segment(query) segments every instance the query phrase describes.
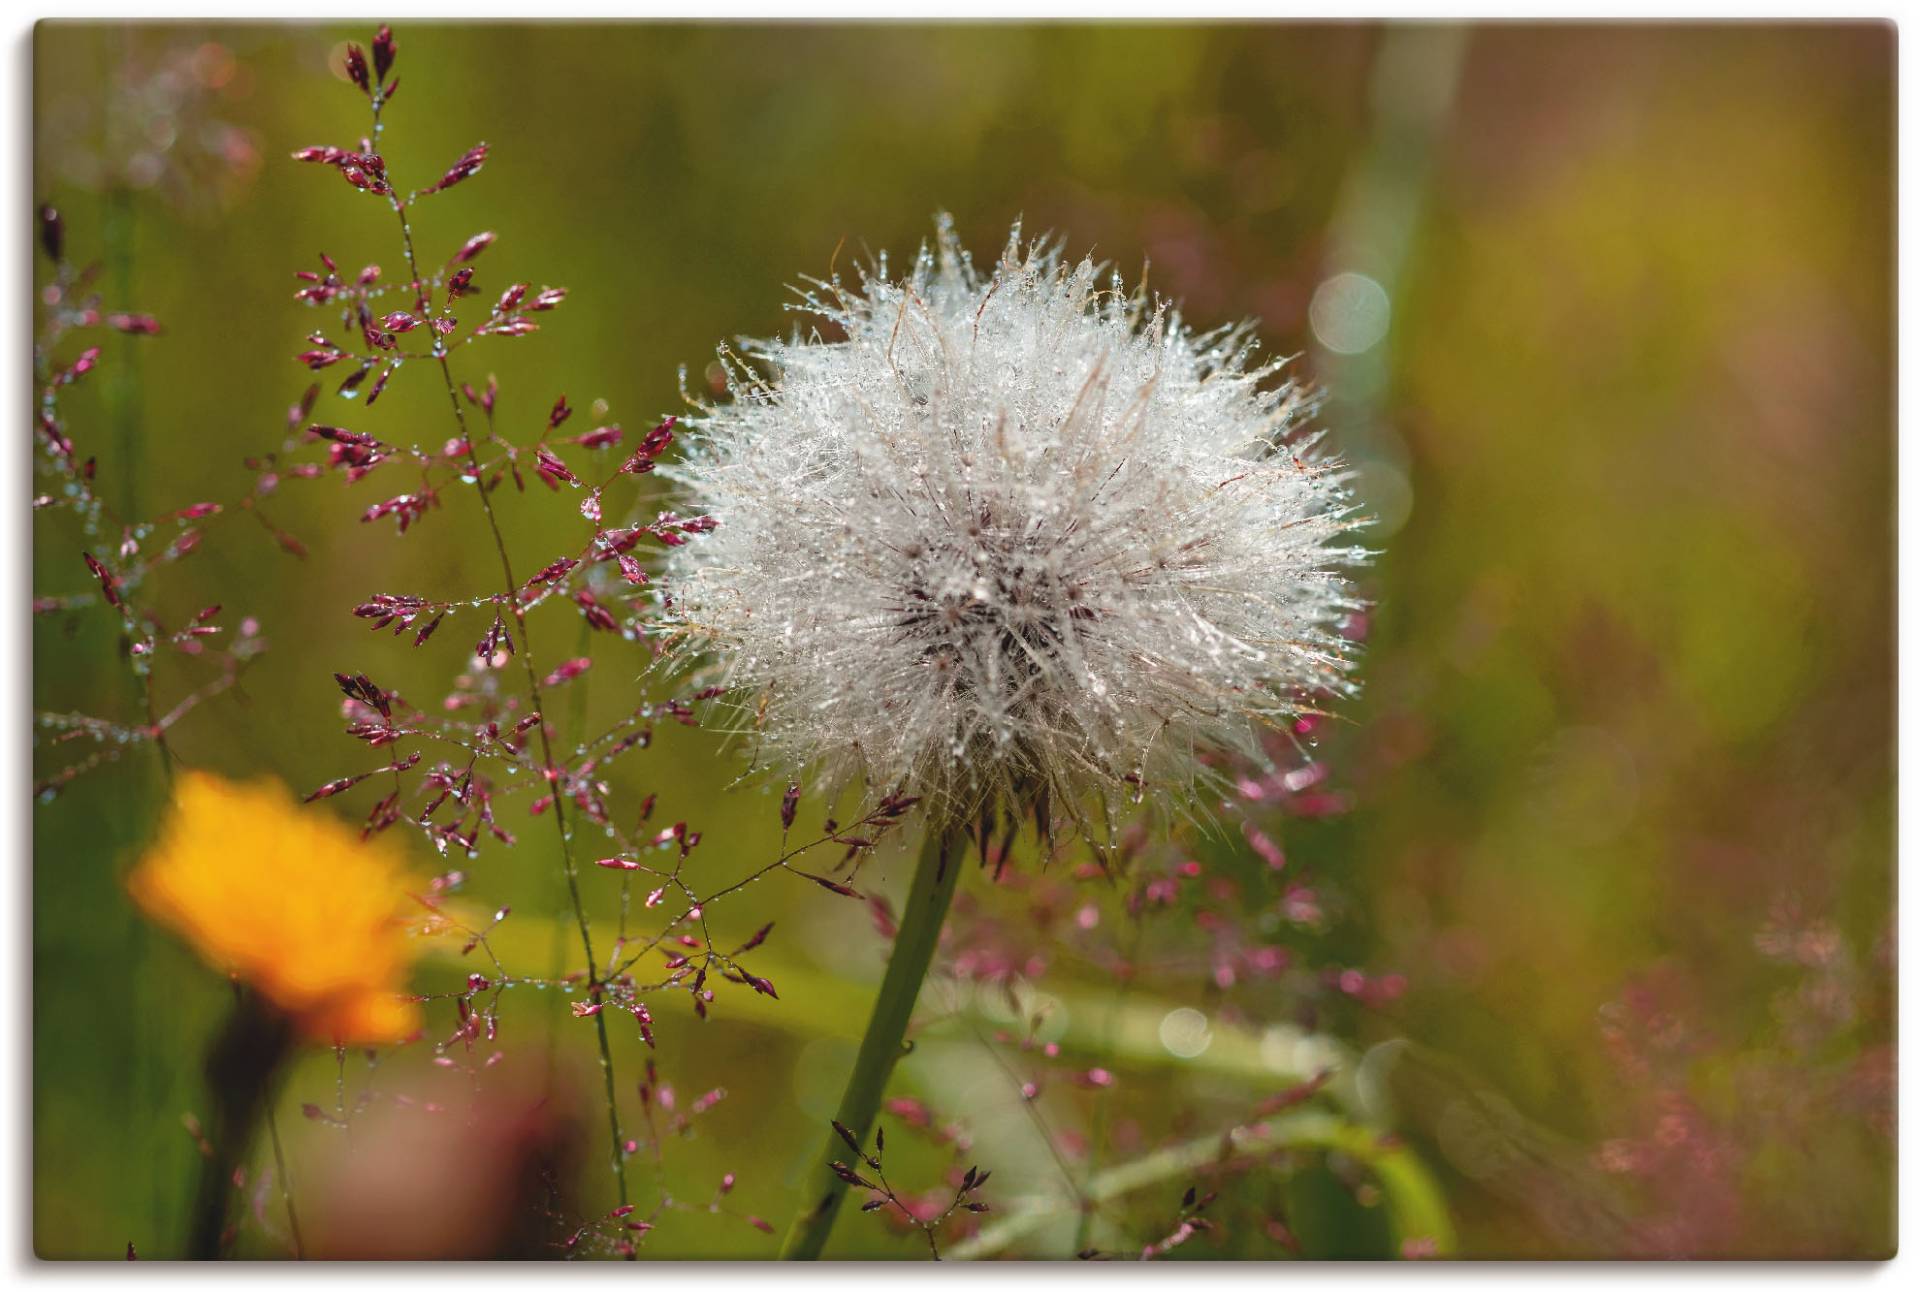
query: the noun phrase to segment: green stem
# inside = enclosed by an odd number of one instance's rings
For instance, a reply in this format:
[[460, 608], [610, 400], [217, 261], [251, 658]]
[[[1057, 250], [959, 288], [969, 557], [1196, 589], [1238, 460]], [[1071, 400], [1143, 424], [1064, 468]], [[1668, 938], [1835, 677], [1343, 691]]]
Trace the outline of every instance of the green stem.
[[[964, 836], [959, 830], [930, 828], [922, 846], [907, 901], [900, 914], [894, 948], [835, 1120], [864, 1145], [892, 1070], [902, 1054], [906, 1030], [933, 956], [961, 871]], [[803, 1188], [822, 1188], [820, 1198], [797, 1214], [779, 1254], [783, 1260], [819, 1259], [848, 1186], [831, 1173], [830, 1163], [849, 1154], [838, 1132], [831, 1130]]]
[[[1431, 1241], [1436, 1255], [1450, 1255], [1455, 1247], [1451, 1221], [1438, 1187], [1410, 1151], [1376, 1131], [1356, 1125], [1330, 1112], [1302, 1110], [1180, 1143], [1106, 1170], [1088, 1181], [1083, 1192], [1095, 1204], [1108, 1202], [1153, 1186], [1186, 1179], [1222, 1165], [1233, 1156], [1265, 1155], [1288, 1148], [1340, 1152], [1366, 1165], [1383, 1188], [1398, 1239]], [[992, 1223], [947, 1253], [956, 1260], [994, 1256], [1061, 1217], [1072, 1200], [1043, 1200]]]
[[[141, 402], [138, 337], [123, 335], [115, 338], [113, 362], [103, 386], [103, 395], [113, 432], [118, 478], [118, 504], [123, 516], [134, 522], [141, 516], [141, 487], [144, 477], [144, 445], [140, 430]], [[114, 298], [106, 303], [122, 309], [134, 307], [133, 265], [134, 211], [132, 192], [122, 184], [108, 190], [103, 212], [103, 257]]]

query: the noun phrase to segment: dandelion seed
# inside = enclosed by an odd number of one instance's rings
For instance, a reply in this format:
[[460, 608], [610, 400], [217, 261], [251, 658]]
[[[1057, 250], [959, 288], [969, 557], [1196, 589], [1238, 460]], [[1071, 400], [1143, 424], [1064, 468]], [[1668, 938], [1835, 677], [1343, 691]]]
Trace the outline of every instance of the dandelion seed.
[[1247, 327], [1194, 333], [1173, 309], [1102, 285], [1102, 269], [1014, 235], [990, 271], [977, 271], [946, 222], [903, 280], [874, 271], [857, 288], [817, 283], [806, 304], [846, 336], [798, 335], [722, 356], [731, 398], [691, 419], [685, 460], [662, 468], [712, 530], [670, 552], [663, 601], [672, 628], [721, 667], [763, 754], [789, 769], [820, 767], [829, 790], [852, 779], [938, 794], [949, 813], [987, 802], [1178, 789], [1207, 774], [1205, 754], [1223, 748], [1259, 756], [1258, 727], [1288, 725], [1330, 693], [1346, 693], [1354, 648], [1339, 626], [1358, 606], [1345, 574], [1365, 553], [1344, 543], [1356, 521], [1342, 469], [1299, 430], [1307, 402], [1275, 362], [1258, 363]]

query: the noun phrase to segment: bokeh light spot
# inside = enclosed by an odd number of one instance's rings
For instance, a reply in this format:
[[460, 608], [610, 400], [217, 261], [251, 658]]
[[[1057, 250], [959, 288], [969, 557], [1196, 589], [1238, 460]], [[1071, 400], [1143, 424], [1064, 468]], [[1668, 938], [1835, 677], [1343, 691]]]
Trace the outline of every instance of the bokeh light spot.
[[1181, 1007], [1170, 1011], [1163, 1017], [1159, 1029], [1159, 1039], [1168, 1052], [1180, 1058], [1194, 1058], [1205, 1052], [1213, 1040], [1207, 1016], [1193, 1008]]
[[1385, 289], [1375, 280], [1363, 274], [1344, 272], [1329, 277], [1315, 290], [1309, 306], [1309, 320], [1315, 336], [1326, 349], [1342, 355], [1356, 355], [1368, 351], [1386, 336], [1391, 316], [1391, 302]]

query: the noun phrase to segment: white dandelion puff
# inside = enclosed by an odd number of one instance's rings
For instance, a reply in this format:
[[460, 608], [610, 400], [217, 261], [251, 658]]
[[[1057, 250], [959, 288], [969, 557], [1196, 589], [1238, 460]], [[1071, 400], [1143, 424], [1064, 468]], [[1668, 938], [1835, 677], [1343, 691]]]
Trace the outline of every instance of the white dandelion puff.
[[1066, 263], [1056, 245], [1022, 245], [1018, 226], [991, 272], [977, 272], [945, 221], [903, 280], [889, 278], [884, 257], [856, 288], [815, 282], [801, 306], [844, 334], [747, 343], [743, 358], [724, 354], [731, 397], [691, 419], [685, 459], [665, 472], [718, 527], [672, 552], [666, 568], [669, 623], [719, 669], [765, 762], [940, 797], [955, 812], [1047, 794], [1058, 800], [1191, 786], [1220, 749], [1259, 756], [1261, 727], [1282, 726], [1348, 689], [1353, 650], [1340, 625], [1357, 604], [1345, 573], [1365, 555], [1347, 542], [1357, 522], [1340, 467], [1300, 433], [1305, 401], [1275, 363], [1254, 363], [1248, 327], [1194, 333], [1174, 311], [1127, 292], [1090, 260]]

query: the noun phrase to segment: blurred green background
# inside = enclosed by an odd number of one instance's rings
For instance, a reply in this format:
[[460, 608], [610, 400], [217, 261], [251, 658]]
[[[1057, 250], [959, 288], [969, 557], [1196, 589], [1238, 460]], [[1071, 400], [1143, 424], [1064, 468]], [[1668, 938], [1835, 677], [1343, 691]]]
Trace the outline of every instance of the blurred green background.
[[[1399, 1000], [1323, 1019], [1355, 1047], [1404, 1039], [1389, 1118], [1436, 1174], [1466, 1255], [1886, 1255], [1892, 1231], [1894, 31], [1890, 25], [1764, 27], [992, 26], [404, 26], [385, 156], [415, 186], [483, 138], [494, 147], [483, 174], [416, 212], [428, 260], [491, 228], [479, 281], [572, 287], [539, 336], [470, 352], [465, 376], [500, 375], [506, 428], [530, 436], [557, 393], [635, 427], [680, 408], [676, 367], [697, 387], [718, 340], [787, 329], [787, 284], [873, 250], [907, 256], [947, 209], [978, 258], [994, 253], [1017, 218], [1149, 280], [1202, 325], [1258, 316], [1265, 345], [1332, 390], [1323, 418], [1377, 519], [1364, 695], [1322, 748], [1353, 811], [1288, 827], [1288, 853], [1338, 900], [1328, 954], [1407, 978]], [[240, 458], [272, 449], [308, 374], [291, 360], [318, 319], [290, 297], [316, 252], [398, 270], [389, 213], [288, 152], [361, 134], [365, 104], [337, 71], [354, 28], [42, 25], [35, 36], [35, 194], [61, 206], [74, 258], [107, 257], [106, 302], [158, 315], [164, 337], [108, 344], [109, 376], [66, 401], [74, 432], [148, 514], [247, 488]], [[195, 1152], [179, 1115], [200, 1105], [198, 1059], [227, 991], [168, 940], [137, 928], [117, 879], [151, 823], [157, 775], [144, 757], [97, 772], [34, 815], [34, 1235], [43, 1257], [175, 1251]], [[449, 505], [403, 538], [355, 519], [374, 496], [332, 478], [283, 486], [272, 515], [312, 549], [297, 563], [243, 519], [222, 525], [160, 585], [175, 617], [216, 600], [258, 618], [271, 647], [235, 699], [212, 702], [174, 733], [185, 761], [237, 774], [268, 770], [302, 790], [375, 761], [339, 731], [334, 671], [362, 671], [416, 698], [440, 694], [465, 642], [412, 652], [345, 613], [370, 592], [491, 588], [493, 559], [473, 508]], [[859, 910], [792, 885], [754, 892], [723, 915], [742, 935], [774, 916], [782, 1002], [733, 1002], [699, 1032], [681, 1009], [661, 1021], [662, 1062], [685, 1105], [714, 1085], [729, 1091], [680, 1152], [676, 1193], [699, 1208], [663, 1221], [648, 1254], [771, 1255], [775, 1240], [705, 1206], [723, 1170], [740, 1177], [727, 1206], [785, 1225], [793, 1181], [843, 1071], [881, 959]], [[706, 733], [673, 729], [615, 780], [708, 832], [704, 864], [738, 867], [777, 841], [774, 803]], [[1046, 1161], [1000, 1126], [983, 1047], [957, 1035], [898, 1082], [977, 1127], [976, 1156], [1011, 1194]], [[36, 708], [125, 714], [115, 632], [98, 612], [35, 621]], [[544, 957], [558, 897], [547, 831], [472, 865], [476, 906], [511, 903], [521, 955]], [[1145, 1047], [1109, 1060], [1151, 1104], [1209, 1109], [1233, 1075]], [[433, 444], [448, 433], [437, 385], [409, 370], [372, 414], [323, 402], [348, 424]], [[334, 1063], [322, 1054], [295, 1073], [282, 1108], [296, 1175], [329, 1151], [297, 1105], [334, 1102]], [[53, 520], [35, 530], [36, 593], [81, 591], [86, 574]], [[509, 509], [521, 560], [561, 549], [579, 519], [556, 505]], [[602, 654], [587, 704], [608, 720], [636, 702], [641, 652]], [[849, 1216], [835, 1250], [918, 1257], [912, 1240]], [[604, 1202], [594, 1105], [584, 1098], [582, 1206]], [[543, 1036], [553, 1011], [538, 1000], [503, 1013], [503, 1035]], [[135, 418], [141, 448], [129, 474], [107, 450], [115, 417]], [[1247, 1231], [1179, 1255], [1278, 1255]], [[539, 644], [547, 666], [572, 650], [573, 627], [556, 617]], [[1308, 1255], [1343, 1250], [1301, 1221]], [[621, 1035], [623, 1080], [645, 1057]], [[1070, 1255], [1065, 1234], [1026, 1254]]]

